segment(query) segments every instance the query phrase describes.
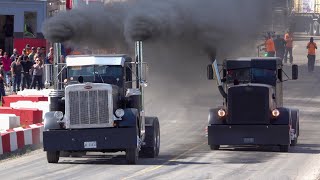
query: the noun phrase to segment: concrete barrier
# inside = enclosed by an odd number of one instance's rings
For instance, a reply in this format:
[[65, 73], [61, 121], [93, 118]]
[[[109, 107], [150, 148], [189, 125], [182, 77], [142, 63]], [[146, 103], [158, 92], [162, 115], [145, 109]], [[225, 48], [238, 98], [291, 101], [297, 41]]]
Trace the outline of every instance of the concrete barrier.
[[20, 117], [15, 115], [16, 114], [0, 114], [0, 129], [5, 130], [15, 128], [20, 126]]
[[11, 152], [15, 151], [24, 147], [27, 145], [35, 145], [39, 144], [43, 142], [43, 135], [42, 137], [43, 129], [43, 124], [41, 123], [37, 123], [39, 124], [34, 124], [29, 126], [25, 128], [15, 128], [8, 130], [0, 132], [1, 136], [0, 137], [0, 155]]

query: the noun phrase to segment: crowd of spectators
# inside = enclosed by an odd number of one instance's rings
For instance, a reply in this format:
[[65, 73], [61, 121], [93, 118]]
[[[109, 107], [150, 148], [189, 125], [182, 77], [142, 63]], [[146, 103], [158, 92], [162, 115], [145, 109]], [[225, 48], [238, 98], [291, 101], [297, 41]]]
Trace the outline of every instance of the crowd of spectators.
[[18, 91], [26, 89], [36, 89], [40, 90], [43, 89], [43, 82], [42, 77], [44, 73], [44, 64], [53, 64], [53, 48], [51, 47], [48, 54], [46, 54], [46, 49], [43, 47], [31, 47], [28, 43], [19, 55], [18, 49], [14, 49], [10, 57], [8, 52], [4, 52], [0, 48], [0, 101], [6, 94], [6, 88], [9, 89], [9, 87], [14, 95]]

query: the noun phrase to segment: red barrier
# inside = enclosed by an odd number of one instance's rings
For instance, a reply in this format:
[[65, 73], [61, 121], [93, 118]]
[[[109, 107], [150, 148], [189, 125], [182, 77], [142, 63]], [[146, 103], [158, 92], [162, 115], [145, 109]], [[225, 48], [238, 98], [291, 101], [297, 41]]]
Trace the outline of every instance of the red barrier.
[[48, 97], [42, 96], [28, 96], [14, 95], [10, 95], [8, 96], [4, 96], [2, 100], [2, 106], [5, 107], [10, 107], [10, 103], [20, 101], [30, 101], [35, 102], [44, 101], [48, 101]]
[[17, 138], [17, 143], [18, 149], [23, 148], [25, 146], [24, 135], [24, 130], [22, 129], [17, 131], [16, 130]]
[[2, 143], [3, 153], [10, 152], [11, 152], [10, 137], [10, 133], [6, 132], [7, 133], [1, 133]]
[[42, 121], [42, 111], [37, 109], [31, 108], [25, 108], [15, 109], [8, 107], [0, 107], [0, 114], [15, 114], [15, 115], [20, 117], [20, 125], [23, 127], [27, 125], [35, 124], [43, 122]]

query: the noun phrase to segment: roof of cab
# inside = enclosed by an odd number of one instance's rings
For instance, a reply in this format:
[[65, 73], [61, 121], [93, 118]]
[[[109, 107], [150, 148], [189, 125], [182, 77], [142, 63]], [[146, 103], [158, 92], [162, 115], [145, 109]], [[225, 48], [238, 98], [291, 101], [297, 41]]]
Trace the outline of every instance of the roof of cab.
[[132, 62], [132, 58], [130, 56], [123, 54], [107, 54], [105, 55], [68, 55], [66, 58], [66, 62], [67, 66], [76, 66], [95, 65], [119, 65], [124, 66], [124, 63], [127, 62]]
[[231, 69], [248, 68], [252, 67], [253, 68], [259, 68], [275, 70], [280, 66], [280, 67], [282, 66], [282, 62], [280, 58], [276, 57], [241, 57], [239, 58], [231, 59], [227, 59], [224, 61], [224, 65], [226, 68], [227, 69]]

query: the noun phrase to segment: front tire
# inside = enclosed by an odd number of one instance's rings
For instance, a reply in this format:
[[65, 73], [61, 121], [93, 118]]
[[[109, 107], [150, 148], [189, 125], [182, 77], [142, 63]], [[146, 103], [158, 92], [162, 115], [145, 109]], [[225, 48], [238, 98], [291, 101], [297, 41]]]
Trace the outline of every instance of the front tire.
[[128, 164], [136, 164], [138, 160], [138, 148], [134, 148], [130, 149], [127, 149], [126, 152], [126, 160]]
[[60, 155], [60, 152], [58, 151], [47, 151], [47, 159], [48, 163], [58, 163]]

